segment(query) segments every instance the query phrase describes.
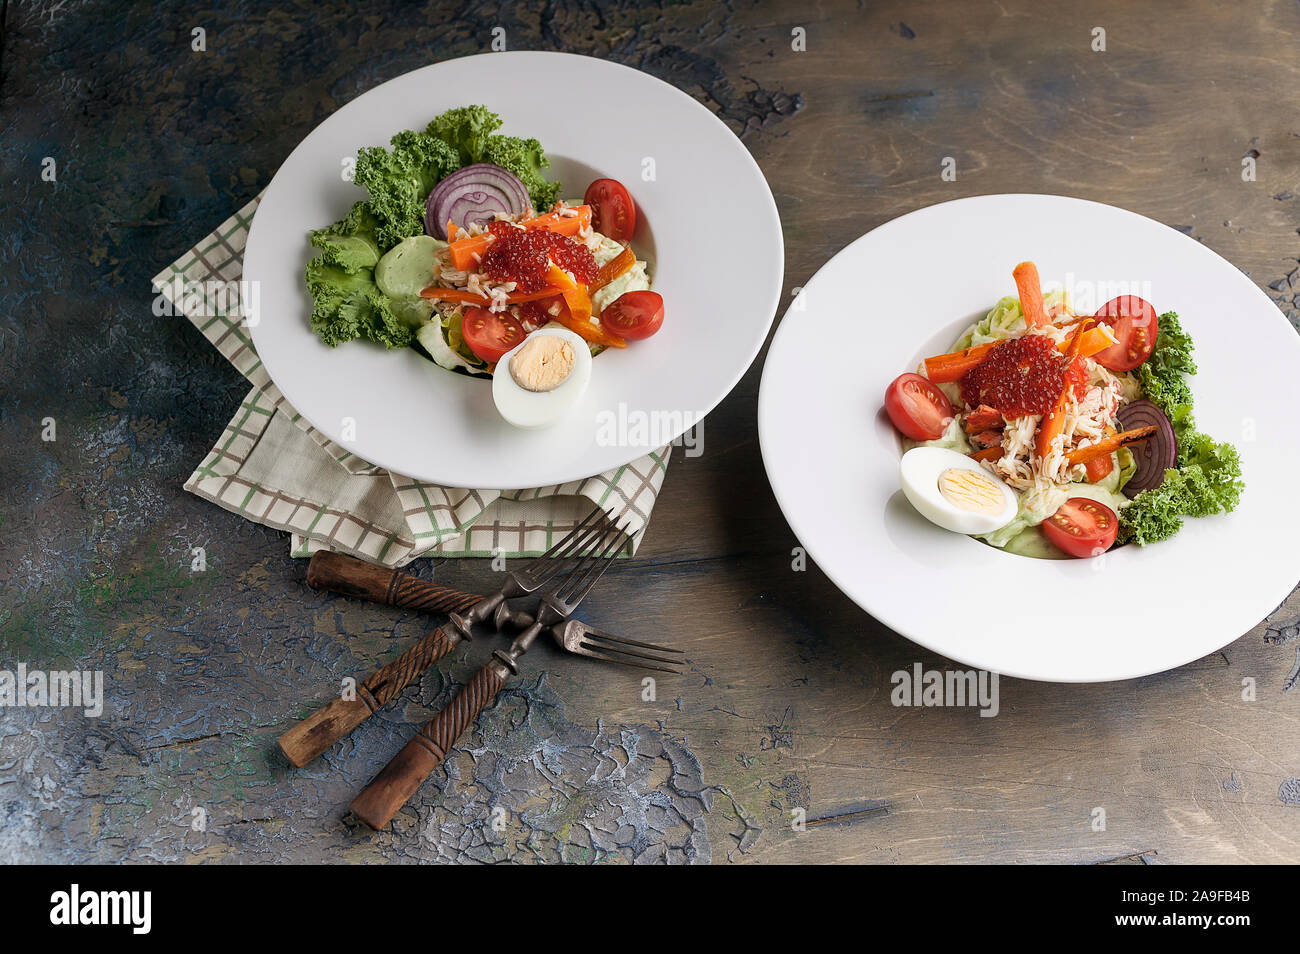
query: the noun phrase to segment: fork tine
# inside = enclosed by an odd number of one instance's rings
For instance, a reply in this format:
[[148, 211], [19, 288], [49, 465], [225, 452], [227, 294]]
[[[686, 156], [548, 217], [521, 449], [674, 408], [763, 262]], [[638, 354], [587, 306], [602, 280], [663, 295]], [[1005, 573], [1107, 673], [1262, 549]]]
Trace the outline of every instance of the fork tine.
[[624, 655], [672, 665], [684, 665], [685, 660], [665, 658], [646, 652], [630, 649], [623, 649], [590, 641], [579, 644], [584, 647], [608, 653]]
[[676, 674], [681, 674], [682, 669], [665, 666], [656, 666], [613, 655], [610, 655], [590, 649], [581, 649], [581, 654], [590, 658], [614, 663], [640, 669]]
[[574, 605], [586, 595], [612, 563], [627, 534], [626, 527], [631, 521], [626, 521], [615, 528], [615, 532], [604, 547], [598, 554], [594, 550], [581, 560], [556, 593], [556, 599], [566, 604]]
[[584, 531], [597, 515], [605, 515], [602, 508], [596, 506], [587, 517], [561, 538], [547, 551], [536, 558], [534, 562], [548, 559], [556, 556], [558, 550], [571, 542], [580, 531]]
[[594, 638], [615, 644], [633, 646], [665, 653], [673, 653], [682, 654], [685, 650], [651, 643], [638, 641], [618, 636], [584, 625], [584, 638]]
[[582, 521], [541, 556], [533, 559], [516, 576], [531, 589], [538, 588], [553, 579], [561, 572], [571, 570], [570, 561], [579, 556], [580, 551], [597, 544], [609, 533], [608, 514], [598, 506]]

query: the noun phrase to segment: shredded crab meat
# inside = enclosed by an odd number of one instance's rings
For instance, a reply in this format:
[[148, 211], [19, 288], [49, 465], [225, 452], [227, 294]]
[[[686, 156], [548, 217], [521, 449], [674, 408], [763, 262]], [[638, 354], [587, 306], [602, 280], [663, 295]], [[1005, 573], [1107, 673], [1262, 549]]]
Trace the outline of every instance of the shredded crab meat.
[[[1041, 498], [1047, 494], [1061, 491], [1062, 486], [1086, 477], [1083, 465], [1069, 465], [1067, 455], [1070, 450], [1086, 447], [1104, 438], [1111, 431], [1119, 429], [1117, 415], [1121, 407], [1135, 396], [1130, 375], [1118, 375], [1088, 358], [1089, 388], [1082, 400], [1069, 396], [1061, 433], [1040, 458], [1036, 448], [1037, 433], [1043, 417], [1038, 414], [1007, 421], [1003, 430], [1001, 445], [1003, 454], [998, 460], [984, 462], [985, 469], [1002, 479], [1015, 490]], [[1077, 329], [1074, 325], [1051, 324], [1036, 332], [1047, 336], [1058, 343], [1067, 342]], [[1060, 316], [1070, 319], [1067, 311]]]

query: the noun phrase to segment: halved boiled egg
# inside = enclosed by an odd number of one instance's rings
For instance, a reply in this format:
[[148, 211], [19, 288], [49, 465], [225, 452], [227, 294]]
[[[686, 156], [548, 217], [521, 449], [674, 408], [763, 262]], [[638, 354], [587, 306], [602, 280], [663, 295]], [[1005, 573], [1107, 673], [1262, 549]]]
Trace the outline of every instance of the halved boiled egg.
[[516, 427], [525, 428], [543, 427], [554, 423], [571, 409], [585, 391], [590, 381], [592, 358], [589, 346], [580, 336], [558, 324], [551, 324], [529, 334], [521, 344], [505, 354], [497, 364], [493, 376], [493, 400], [503, 418]]
[[907, 451], [900, 461], [900, 481], [904, 494], [919, 513], [942, 528], [962, 534], [979, 534], [992, 532], [1006, 525], [1017, 515], [1018, 498], [1008, 485], [982, 468], [979, 463], [964, 455], [946, 448], [920, 446]]

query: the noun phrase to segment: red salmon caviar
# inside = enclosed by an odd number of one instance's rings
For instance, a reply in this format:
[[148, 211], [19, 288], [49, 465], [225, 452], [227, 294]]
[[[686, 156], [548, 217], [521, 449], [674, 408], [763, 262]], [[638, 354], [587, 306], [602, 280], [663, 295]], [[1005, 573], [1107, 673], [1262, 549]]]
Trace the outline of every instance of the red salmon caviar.
[[531, 292], [547, 287], [546, 273], [551, 262], [567, 271], [581, 284], [591, 284], [598, 276], [599, 269], [589, 249], [571, 238], [543, 229], [521, 229], [507, 222], [497, 221], [489, 224], [489, 231], [496, 237], [482, 257], [479, 268], [491, 279], [498, 282], [515, 282], [518, 291]]
[[1045, 414], [1053, 408], [1063, 389], [1068, 385], [1073, 387], [1076, 399], [1082, 400], [1088, 390], [1086, 362], [1079, 357], [1066, 368], [1066, 361], [1052, 340], [1043, 335], [1026, 335], [1002, 343], [995, 347], [982, 362], [961, 379], [961, 395], [969, 406], [987, 405], [998, 409], [1008, 418]]

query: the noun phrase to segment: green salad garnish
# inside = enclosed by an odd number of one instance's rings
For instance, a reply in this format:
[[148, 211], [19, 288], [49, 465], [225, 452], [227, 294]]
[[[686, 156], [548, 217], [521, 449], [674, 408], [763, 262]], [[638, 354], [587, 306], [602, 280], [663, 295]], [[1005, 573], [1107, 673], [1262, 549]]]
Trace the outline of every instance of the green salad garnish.
[[[306, 282], [314, 303], [310, 325], [323, 342], [332, 346], [360, 338], [398, 349], [412, 344], [421, 319], [429, 317], [419, 299], [392, 299], [375, 284], [375, 267], [381, 257], [405, 239], [423, 234], [426, 198], [441, 179], [466, 166], [482, 162], [497, 164], [521, 179], [536, 210], [547, 209], [555, 203], [561, 185], [543, 178], [548, 164], [539, 141], [497, 134], [501, 118], [480, 105], [451, 109], [432, 120], [423, 132], [407, 130], [393, 136], [388, 147], [367, 147], [359, 150], [354, 181], [368, 193], [342, 220], [310, 234], [311, 244], [323, 252], [306, 266]], [[471, 352], [464, 356], [472, 363], [480, 363]]]
[[1232, 444], [1217, 442], [1197, 429], [1193, 419], [1192, 393], [1185, 376], [1196, 373], [1192, 340], [1182, 328], [1174, 311], [1159, 316], [1156, 344], [1151, 356], [1137, 371], [1144, 396], [1162, 409], [1172, 423], [1178, 446], [1176, 467], [1166, 471], [1160, 486], [1140, 492], [1119, 514], [1119, 540], [1146, 544], [1166, 539], [1181, 530], [1184, 516], [1202, 517], [1234, 510], [1244, 487], [1238, 451]]

